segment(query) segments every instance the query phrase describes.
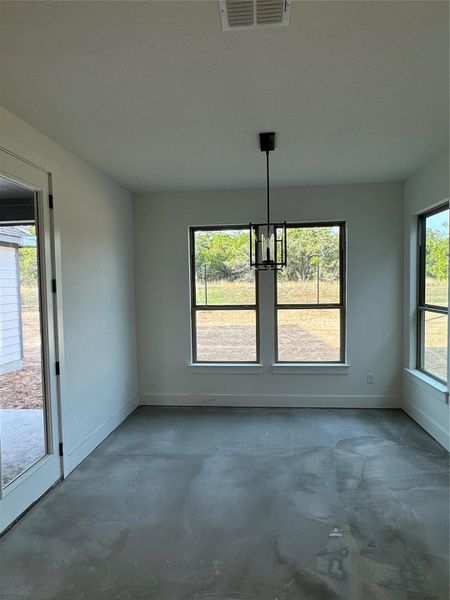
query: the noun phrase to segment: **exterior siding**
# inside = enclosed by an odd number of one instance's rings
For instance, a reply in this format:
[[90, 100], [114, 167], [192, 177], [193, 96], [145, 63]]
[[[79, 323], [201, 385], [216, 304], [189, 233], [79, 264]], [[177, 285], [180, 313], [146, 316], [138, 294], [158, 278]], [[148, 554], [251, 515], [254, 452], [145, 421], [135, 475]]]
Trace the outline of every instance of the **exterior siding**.
[[20, 297], [20, 287], [18, 269], [18, 250], [16, 246], [0, 245], [0, 374], [1, 374], [20, 367], [23, 354], [21, 324]]

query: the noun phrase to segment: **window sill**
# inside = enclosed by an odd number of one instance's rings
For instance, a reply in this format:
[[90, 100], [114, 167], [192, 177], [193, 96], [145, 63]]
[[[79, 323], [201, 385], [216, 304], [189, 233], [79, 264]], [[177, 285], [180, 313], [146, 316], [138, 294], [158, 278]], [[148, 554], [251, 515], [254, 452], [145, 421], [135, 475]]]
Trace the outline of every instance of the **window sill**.
[[416, 369], [405, 368], [404, 370], [406, 375], [410, 380], [424, 389], [425, 391], [430, 392], [437, 397], [442, 401], [448, 404], [448, 387], [444, 384], [437, 381], [431, 377], [420, 371]]
[[316, 375], [320, 374], [347, 375], [351, 366], [349, 363], [338, 363], [334, 364], [326, 363], [274, 363], [272, 366], [272, 370], [274, 374], [296, 373]]
[[189, 363], [188, 368], [194, 372], [203, 373], [224, 373], [235, 374], [237, 373], [242, 374], [260, 372], [262, 369], [263, 365], [259, 363], [228, 363]]

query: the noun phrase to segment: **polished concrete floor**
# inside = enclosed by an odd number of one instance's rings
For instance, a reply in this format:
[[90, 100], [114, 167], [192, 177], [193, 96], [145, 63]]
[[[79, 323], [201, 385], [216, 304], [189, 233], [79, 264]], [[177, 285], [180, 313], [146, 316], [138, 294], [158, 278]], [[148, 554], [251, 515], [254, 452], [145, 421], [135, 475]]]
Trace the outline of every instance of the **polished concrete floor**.
[[308, 410], [156, 409], [141, 407], [69, 477], [46, 496], [0, 542], [0, 599], [5, 600], [353, 600], [448, 600], [449, 500], [448, 454], [401, 411], [370, 410]]

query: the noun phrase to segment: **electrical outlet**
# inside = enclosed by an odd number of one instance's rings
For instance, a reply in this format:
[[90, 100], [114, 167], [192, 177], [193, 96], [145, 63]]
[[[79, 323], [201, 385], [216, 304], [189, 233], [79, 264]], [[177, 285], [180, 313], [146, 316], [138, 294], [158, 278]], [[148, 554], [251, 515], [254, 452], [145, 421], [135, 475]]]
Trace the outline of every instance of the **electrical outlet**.
[[367, 384], [374, 384], [375, 382], [375, 375], [372, 373], [367, 373]]

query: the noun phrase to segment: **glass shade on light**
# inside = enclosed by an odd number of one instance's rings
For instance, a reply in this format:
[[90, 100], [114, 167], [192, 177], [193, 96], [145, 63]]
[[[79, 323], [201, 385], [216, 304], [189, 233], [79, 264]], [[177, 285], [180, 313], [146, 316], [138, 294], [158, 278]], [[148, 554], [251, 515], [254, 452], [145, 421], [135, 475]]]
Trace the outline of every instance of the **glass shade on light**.
[[251, 266], [259, 270], [281, 270], [286, 264], [286, 223], [265, 223], [263, 224], [250, 224], [250, 262]]
[[275, 258], [275, 251], [274, 253], [275, 245], [275, 241], [274, 243], [275, 238], [273, 233], [266, 234], [262, 232], [261, 235], [261, 250], [262, 256], [268, 263], [272, 263]]

